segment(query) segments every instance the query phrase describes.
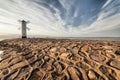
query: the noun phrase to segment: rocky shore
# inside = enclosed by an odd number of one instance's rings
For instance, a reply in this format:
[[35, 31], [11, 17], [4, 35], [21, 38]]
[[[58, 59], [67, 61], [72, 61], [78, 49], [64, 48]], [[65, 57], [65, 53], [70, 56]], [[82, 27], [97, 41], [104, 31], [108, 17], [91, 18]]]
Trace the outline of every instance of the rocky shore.
[[0, 66], [0, 80], [120, 80], [120, 41], [101, 41], [93, 40], [95, 41], [89, 40], [70, 40], [50, 39], [12, 39], [10, 40], [6, 40], [0, 41], [0, 50], [4, 51], [5, 52], [1, 55]]

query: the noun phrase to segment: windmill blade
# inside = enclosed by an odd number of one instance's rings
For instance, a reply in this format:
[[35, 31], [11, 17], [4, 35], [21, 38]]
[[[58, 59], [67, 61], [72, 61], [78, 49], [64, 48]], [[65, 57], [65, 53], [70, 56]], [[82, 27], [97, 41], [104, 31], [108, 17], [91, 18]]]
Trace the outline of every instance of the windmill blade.
[[19, 20], [17, 21], [21, 23], [21, 20]]
[[27, 27], [28, 31], [31, 29]]
[[20, 28], [19, 26], [18, 30], [22, 29]]
[[30, 23], [30, 21], [27, 21], [27, 23]]

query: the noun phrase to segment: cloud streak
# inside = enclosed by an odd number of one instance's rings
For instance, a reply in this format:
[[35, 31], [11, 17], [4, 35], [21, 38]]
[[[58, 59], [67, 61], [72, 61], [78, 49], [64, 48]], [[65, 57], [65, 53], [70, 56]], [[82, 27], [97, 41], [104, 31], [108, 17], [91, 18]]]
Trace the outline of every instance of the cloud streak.
[[[69, 0], [71, 1], [65, 0], [0, 0], [0, 34], [20, 34], [20, 31], [17, 30], [18, 27], [20, 27], [20, 25], [18, 22], [18, 20], [24, 19], [25, 20], [29, 20], [30, 22], [31, 23], [27, 26], [31, 28], [31, 31], [28, 33], [31, 35], [43, 35], [56, 36], [60, 36], [64, 37], [67, 36], [71, 37], [88, 36], [102, 36], [104, 32], [105, 37], [106, 36], [110, 36], [110, 35], [106, 33], [114, 32], [115, 33], [116, 29], [120, 29], [120, 21], [119, 23], [120, 17], [120, 9], [119, 11], [120, 5], [120, 1], [118, 0], [74, 0]], [[120, 36], [120, 33], [116, 33], [117, 34], [111, 35], [114, 36]]]

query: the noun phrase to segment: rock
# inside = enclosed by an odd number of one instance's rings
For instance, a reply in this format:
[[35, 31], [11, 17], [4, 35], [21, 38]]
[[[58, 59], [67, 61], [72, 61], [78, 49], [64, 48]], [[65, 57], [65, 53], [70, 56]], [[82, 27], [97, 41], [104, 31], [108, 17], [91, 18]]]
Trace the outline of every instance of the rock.
[[79, 48], [76, 47], [72, 49], [72, 53], [77, 54], [78, 54]]
[[10, 70], [15, 70], [15, 69], [23, 67], [28, 65], [29, 64], [25, 61], [24, 61], [17, 63], [10, 67]]
[[4, 69], [2, 72], [3, 75], [9, 74], [7, 73], [9, 72], [8, 69]]
[[94, 72], [90, 70], [88, 73], [88, 77], [91, 79], [95, 79], [96, 77]]
[[111, 50], [105, 50], [107, 54], [108, 53], [113, 53], [113, 51]]
[[71, 77], [71, 80], [80, 80], [79, 77], [81, 75], [79, 75], [77, 70], [73, 67], [68, 67], [68, 71]]
[[105, 61], [105, 57], [101, 55], [97, 54], [92, 54], [91, 53], [90, 58], [98, 62], [102, 62]]
[[0, 51], [0, 61], [3, 59], [1, 58], [3, 53], [3, 52], [4, 51]]
[[120, 61], [114, 60], [110, 62], [110, 65], [120, 70]]
[[[43, 80], [41, 79], [48, 80], [71, 80], [69, 79], [76, 80], [119, 80], [120, 78], [120, 58], [119, 54], [120, 50], [120, 42], [118, 41], [107, 41], [104, 43], [105, 41], [97, 40], [91, 41], [93, 40], [81, 40], [77, 40], [49, 39], [11, 39], [13, 40], [9, 40], [2, 42], [0, 42], [0, 50], [1, 50], [5, 51], [0, 62], [0, 79], [9, 80], [9, 79], [14, 80]], [[4, 43], [8, 43], [6, 45], [2, 44]]]
[[114, 49], [110, 46], [105, 45], [107, 46], [102, 46], [102, 48], [105, 48], [103, 49], [109, 50]]
[[88, 45], [84, 45], [83, 47], [82, 45], [81, 51], [84, 52], [88, 51], [89, 50], [89, 46]]
[[50, 52], [54, 52], [53, 53], [57, 51], [57, 49], [58, 48], [54, 47], [50, 49]]
[[107, 53], [106, 56], [110, 58], [115, 58], [115, 56], [111, 54]]
[[50, 53], [50, 57], [54, 57], [53, 58], [55, 57], [55, 53]]
[[44, 59], [44, 60], [48, 61], [46, 60], [49, 60], [49, 56], [45, 56]]
[[52, 70], [52, 66], [51, 65], [47, 65], [46, 70], [48, 71]]
[[69, 54], [67, 53], [63, 53], [59, 56], [61, 57], [59, 58], [66, 59]]
[[115, 54], [120, 55], [120, 50], [116, 50], [115, 53]]
[[60, 49], [60, 53], [62, 53], [66, 52], [66, 48], [62, 47]]

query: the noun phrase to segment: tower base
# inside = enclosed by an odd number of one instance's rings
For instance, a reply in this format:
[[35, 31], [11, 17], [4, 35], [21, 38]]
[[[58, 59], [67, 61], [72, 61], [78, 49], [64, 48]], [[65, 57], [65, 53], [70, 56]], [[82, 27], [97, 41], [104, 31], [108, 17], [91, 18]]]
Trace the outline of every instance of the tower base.
[[22, 36], [22, 38], [28, 38], [26, 36]]

